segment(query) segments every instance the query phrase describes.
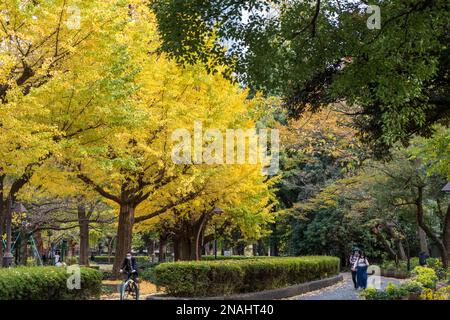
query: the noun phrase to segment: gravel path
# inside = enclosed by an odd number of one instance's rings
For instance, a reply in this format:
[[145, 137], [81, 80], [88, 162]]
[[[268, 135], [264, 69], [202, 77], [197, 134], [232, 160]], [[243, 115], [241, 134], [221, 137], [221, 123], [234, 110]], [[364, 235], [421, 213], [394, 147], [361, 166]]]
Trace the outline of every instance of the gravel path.
[[[361, 300], [358, 294], [359, 291], [355, 290], [353, 284], [351, 277], [351, 273], [342, 273], [344, 280], [332, 286], [328, 287], [301, 295], [289, 298], [289, 300]], [[381, 286], [383, 289], [391, 282], [397, 285], [405, 280], [401, 280], [392, 278], [381, 277]]]

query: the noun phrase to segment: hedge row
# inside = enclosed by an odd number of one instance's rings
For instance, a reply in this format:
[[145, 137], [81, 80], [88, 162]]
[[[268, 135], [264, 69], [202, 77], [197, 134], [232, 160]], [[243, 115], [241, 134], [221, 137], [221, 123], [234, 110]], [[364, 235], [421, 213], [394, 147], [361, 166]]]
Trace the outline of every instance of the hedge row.
[[228, 260], [239, 260], [258, 259], [262, 259], [275, 258], [272, 256], [248, 256], [236, 255], [226, 256], [218, 255], [217, 258], [213, 255], [208, 255], [206, 256], [202, 256], [202, 260], [205, 261], [209, 261]]
[[0, 300], [81, 300], [99, 296], [101, 292], [102, 273], [91, 268], [81, 268], [81, 284], [80, 289], [68, 289], [67, 285], [67, 281], [72, 274], [67, 272], [66, 268], [62, 267], [20, 267], [8, 269], [0, 269]]
[[[112, 264], [114, 263], [115, 257], [113, 256], [94, 256], [94, 262], [98, 263], [99, 264], [108, 264], [108, 263]], [[138, 264], [143, 263], [151, 261], [150, 260], [148, 256], [136, 256], [135, 255], [136, 261]]]
[[248, 259], [213, 261], [162, 263], [155, 267], [152, 272], [155, 284], [165, 288], [167, 294], [179, 297], [197, 297], [218, 296], [249, 292], [253, 292], [284, 287], [329, 277], [339, 273], [340, 262], [339, 258], [323, 256], [310, 256], [306, 257], [289, 257], [265, 259]]

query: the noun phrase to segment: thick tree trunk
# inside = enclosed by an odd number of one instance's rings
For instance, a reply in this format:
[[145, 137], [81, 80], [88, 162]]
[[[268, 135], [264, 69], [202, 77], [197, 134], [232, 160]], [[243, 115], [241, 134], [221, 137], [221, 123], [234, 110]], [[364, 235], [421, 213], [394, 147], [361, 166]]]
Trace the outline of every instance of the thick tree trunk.
[[178, 237], [174, 237], [173, 239], [174, 257], [174, 261], [180, 261], [180, 248], [179, 239]]
[[447, 251], [443, 243], [439, 238], [433, 231], [433, 230], [426, 225], [424, 220], [423, 201], [423, 187], [419, 185], [418, 190], [418, 196], [416, 200], [417, 221], [419, 226], [421, 227], [428, 237], [429, 237], [435, 242], [439, 249], [442, 261], [443, 267], [447, 269], [448, 263], [448, 258]]
[[420, 250], [421, 252], [425, 252], [428, 256], [429, 254], [429, 252], [427, 240], [427, 235], [423, 229], [419, 226], [417, 231], [419, 240]]
[[117, 243], [116, 247], [115, 258], [113, 268], [113, 275], [118, 278], [121, 265], [127, 253], [131, 251], [132, 237], [132, 232], [134, 221], [134, 215], [135, 209], [134, 205], [126, 203], [120, 205], [119, 219], [117, 237]]
[[85, 205], [82, 204], [78, 206], [78, 212], [79, 234], [80, 239], [79, 250], [79, 264], [89, 266], [89, 218], [87, 217]]
[[272, 223], [271, 226], [272, 233], [270, 236], [270, 256], [277, 256], [279, 255], [278, 244], [277, 230], [276, 223]]
[[403, 245], [400, 239], [396, 239], [396, 244], [399, 251], [400, 259], [405, 261], [406, 259], [407, 261], [407, 256]]
[[443, 235], [443, 242], [447, 252], [447, 256], [450, 257], [450, 204], [449, 202], [444, 220]]
[[191, 234], [192, 233], [185, 233], [183, 234], [178, 236], [177, 239], [176, 243], [177, 253], [177, 261], [188, 261], [195, 260], [196, 252], [195, 247], [195, 243], [194, 239]]
[[160, 237], [159, 242], [159, 262], [165, 262], [166, 260], [167, 242], [167, 238], [165, 237]]
[[18, 248], [18, 264], [21, 265], [26, 266], [28, 257], [28, 243], [27, 232], [20, 232], [20, 241], [17, 248]]

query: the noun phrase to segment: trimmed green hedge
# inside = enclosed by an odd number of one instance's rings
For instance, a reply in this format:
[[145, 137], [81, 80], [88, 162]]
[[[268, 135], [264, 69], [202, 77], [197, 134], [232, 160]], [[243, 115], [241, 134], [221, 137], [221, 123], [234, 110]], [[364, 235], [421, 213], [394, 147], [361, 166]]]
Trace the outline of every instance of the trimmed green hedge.
[[152, 277], [157, 285], [165, 288], [167, 294], [180, 297], [201, 297], [225, 295], [266, 290], [284, 287], [329, 277], [339, 273], [340, 262], [339, 258], [323, 256], [309, 256], [305, 257], [288, 257], [264, 259], [247, 259], [211, 261], [163, 263], [155, 267], [152, 272]]
[[[94, 262], [98, 263], [99, 264], [113, 264], [115, 259], [115, 257], [113, 256], [94, 256]], [[137, 263], [139, 264], [149, 262], [150, 260], [148, 256], [135, 256], [136, 260]], [[108, 263], [108, 261], [110, 257], [110, 261]]]
[[205, 261], [209, 261], [228, 260], [239, 260], [258, 259], [267, 259], [274, 258], [276, 257], [270, 256], [246, 256], [238, 255], [226, 256], [218, 255], [216, 260], [215, 255], [209, 255], [205, 256], [202, 256], [202, 260]]
[[98, 297], [101, 292], [102, 273], [91, 268], [81, 268], [81, 288], [70, 290], [67, 287], [67, 279], [72, 275], [63, 267], [19, 267], [8, 269], [0, 269], [0, 300], [75, 300], [88, 299], [92, 297]]

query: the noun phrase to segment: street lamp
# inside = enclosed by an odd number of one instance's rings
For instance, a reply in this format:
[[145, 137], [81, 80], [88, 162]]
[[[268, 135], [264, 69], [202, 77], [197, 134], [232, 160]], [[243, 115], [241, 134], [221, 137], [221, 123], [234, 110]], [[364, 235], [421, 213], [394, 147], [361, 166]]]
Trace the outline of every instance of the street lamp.
[[26, 213], [27, 209], [19, 202], [13, 202], [11, 196], [9, 196], [7, 203], [5, 222], [6, 232], [6, 249], [3, 258], [3, 267], [9, 267], [12, 265], [13, 257], [11, 250], [12, 244], [11, 233], [12, 235], [12, 213]]

